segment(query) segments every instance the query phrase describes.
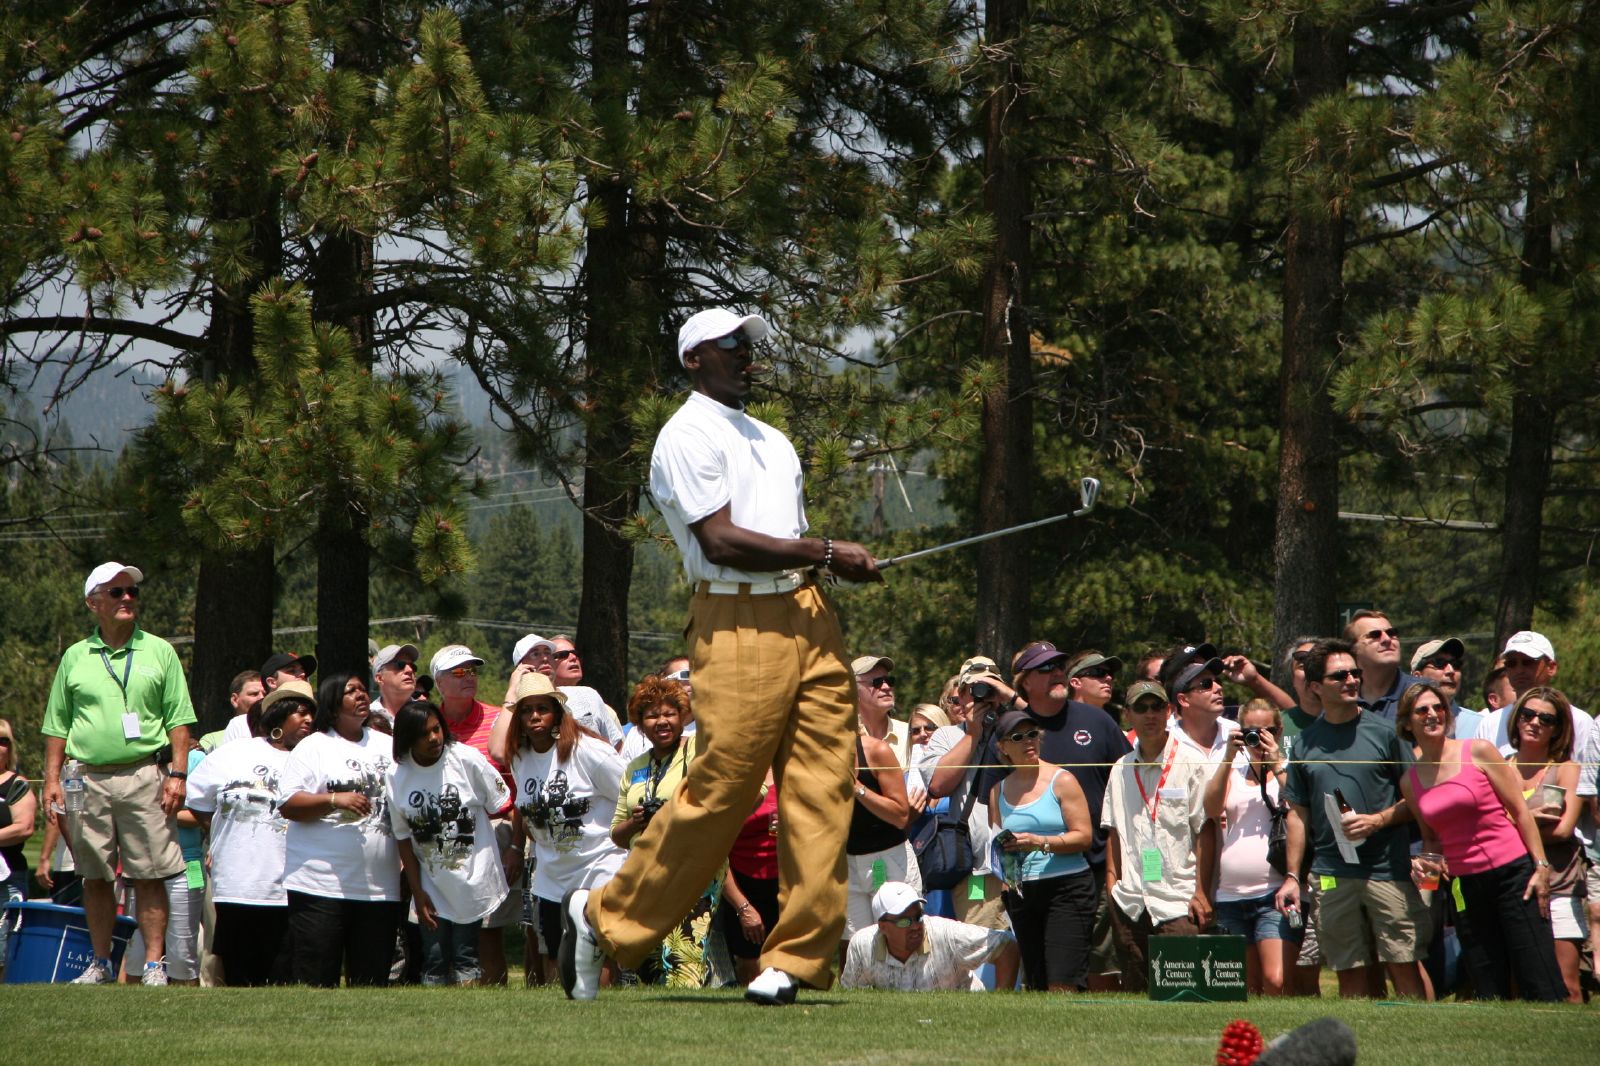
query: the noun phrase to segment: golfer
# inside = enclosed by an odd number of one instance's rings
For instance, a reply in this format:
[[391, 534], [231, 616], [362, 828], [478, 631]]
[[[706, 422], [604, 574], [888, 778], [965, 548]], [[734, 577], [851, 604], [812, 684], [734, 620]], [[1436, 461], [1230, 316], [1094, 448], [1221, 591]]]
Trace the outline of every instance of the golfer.
[[851, 816], [855, 717], [854, 687], [835, 614], [816, 583], [819, 572], [830, 571], [854, 583], [882, 580], [870, 553], [857, 543], [801, 536], [807, 529], [799, 458], [787, 438], [743, 410], [751, 389], [752, 345], [769, 333], [765, 320], [716, 308], [693, 315], [678, 332], [678, 354], [694, 389], [659, 434], [652, 458], [650, 488], [682, 555], [688, 580], [694, 585], [688, 637], [700, 747], [683, 783], [637, 838], [616, 878], [595, 889], [571, 891], [563, 902], [562, 986], [573, 999], [594, 998], [604, 955], [632, 969], [680, 922], [722, 866], [771, 766], [779, 792], [778, 846], [781, 910], [763, 945], [760, 974], [747, 988], [746, 999], [763, 1004], [790, 1004], [799, 985], [828, 988], [844, 920], [847, 881], [844, 842]]

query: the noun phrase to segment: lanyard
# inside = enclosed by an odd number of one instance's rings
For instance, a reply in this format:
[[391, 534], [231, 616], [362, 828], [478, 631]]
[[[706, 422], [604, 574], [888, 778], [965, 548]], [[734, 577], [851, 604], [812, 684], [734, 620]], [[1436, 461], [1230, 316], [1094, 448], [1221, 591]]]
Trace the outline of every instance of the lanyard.
[[681, 754], [685, 768], [687, 763], [687, 753], [685, 740], [680, 736], [678, 746], [678, 750], [668, 755], [666, 759], [658, 764], [652, 756], [650, 760], [650, 774], [647, 784], [646, 798], [658, 798], [657, 794], [660, 783], [674, 757]]
[[111, 665], [110, 659], [103, 648], [98, 652], [104, 667], [111, 678], [118, 686], [122, 696], [124, 712], [128, 712], [128, 684], [134, 650], [130, 647], [127, 652], [122, 679], [118, 678]]
[[1142, 800], [1147, 811], [1152, 825], [1156, 822], [1156, 808], [1159, 801], [1161, 790], [1164, 786], [1176, 755], [1176, 741], [1171, 741], [1168, 746], [1168, 752], [1157, 783], [1154, 798], [1146, 791], [1142, 778], [1142, 767], [1136, 766], [1132, 767]]

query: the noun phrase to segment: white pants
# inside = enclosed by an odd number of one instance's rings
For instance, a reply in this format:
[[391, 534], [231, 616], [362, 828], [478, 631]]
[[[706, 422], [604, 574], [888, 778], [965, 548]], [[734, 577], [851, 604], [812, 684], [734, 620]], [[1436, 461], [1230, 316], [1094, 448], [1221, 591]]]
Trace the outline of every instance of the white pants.
[[[847, 941], [858, 930], [875, 924], [871, 911], [871, 901], [878, 888], [887, 881], [903, 881], [922, 893], [920, 869], [910, 842], [907, 841], [875, 853], [847, 856], [848, 876], [847, 916], [843, 939]], [[873, 869], [877, 862], [883, 862], [882, 874], [875, 879]]]

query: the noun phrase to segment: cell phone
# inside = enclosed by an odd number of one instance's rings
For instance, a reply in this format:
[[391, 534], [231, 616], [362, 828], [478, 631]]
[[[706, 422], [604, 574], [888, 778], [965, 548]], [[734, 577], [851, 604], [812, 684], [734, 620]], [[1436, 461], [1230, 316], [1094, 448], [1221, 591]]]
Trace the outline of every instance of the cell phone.
[[1016, 837], [1014, 832], [1008, 829], [1002, 829], [994, 838], [994, 843], [999, 847], [1003, 848], [1015, 841]]

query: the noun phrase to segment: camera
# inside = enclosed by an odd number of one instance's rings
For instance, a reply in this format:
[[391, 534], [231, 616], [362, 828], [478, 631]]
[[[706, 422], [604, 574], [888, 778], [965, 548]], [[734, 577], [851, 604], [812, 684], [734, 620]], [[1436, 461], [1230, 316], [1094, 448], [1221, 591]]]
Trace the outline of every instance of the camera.
[[996, 693], [994, 686], [987, 681], [975, 680], [968, 685], [970, 693], [974, 700], [987, 700], [993, 698]]
[[1263, 729], [1260, 727], [1249, 727], [1242, 730], [1242, 740], [1247, 746], [1254, 747], [1258, 747], [1262, 746], [1263, 738]]
[[648, 824], [654, 815], [658, 811], [665, 805], [665, 800], [652, 795], [644, 798], [640, 804], [642, 811], [641, 816], [645, 824]]

